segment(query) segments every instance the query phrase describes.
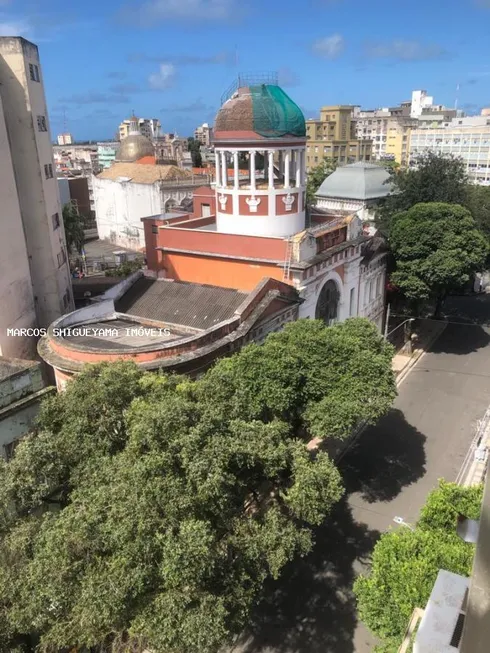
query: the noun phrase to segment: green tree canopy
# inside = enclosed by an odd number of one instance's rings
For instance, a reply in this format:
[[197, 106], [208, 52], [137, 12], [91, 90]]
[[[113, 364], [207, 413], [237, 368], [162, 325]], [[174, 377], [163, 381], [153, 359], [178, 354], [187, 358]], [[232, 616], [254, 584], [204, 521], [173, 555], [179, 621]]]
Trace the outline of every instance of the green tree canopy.
[[378, 216], [378, 226], [384, 233], [390, 233], [393, 216], [400, 212], [405, 211], [417, 204], [434, 202], [465, 205], [467, 196], [468, 180], [465, 168], [465, 164], [462, 159], [430, 152], [418, 157], [416, 167], [392, 171], [391, 180], [394, 190], [379, 209]]
[[421, 517], [414, 531], [407, 528], [402, 528], [384, 533], [374, 548], [370, 576], [359, 576], [354, 586], [360, 617], [375, 634], [385, 641], [384, 651], [394, 653], [398, 650], [413, 610], [417, 607], [425, 608], [440, 569], [467, 576], [471, 574], [474, 546], [461, 540], [456, 533], [457, 515], [461, 513], [471, 519], [479, 519], [484, 486], [464, 487], [441, 481], [438, 488], [431, 492], [421, 513]]
[[324, 158], [320, 164], [313, 168], [308, 172], [307, 179], [306, 197], [309, 204], [314, 204], [315, 200], [315, 194], [325, 179], [336, 170], [338, 165], [336, 160], [331, 158]]
[[347, 436], [352, 425], [361, 419], [372, 419], [389, 408], [396, 392], [391, 369], [391, 349], [368, 321], [357, 319], [329, 328], [316, 321], [300, 321], [269, 337], [263, 347], [253, 345], [218, 363], [197, 382], [182, 376], [144, 373], [130, 362], [89, 366], [62, 393], [43, 403], [37, 432], [20, 443], [11, 462], [0, 464], [0, 650], [22, 650], [22, 642], [39, 643], [41, 651], [56, 651], [69, 646], [100, 646], [115, 652], [148, 648], [157, 653], [214, 653], [243, 628], [268, 576], [276, 578], [289, 560], [312, 549], [312, 525], [320, 524], [343, 493], [339, 472], [325, 451], [310, 452], [305, 445], [313, 434]]
[[390, 235], [390, 244], [396, 263], [396, 271], [391, 275], [391, 279], [401, 290], [408, 299], [414, 302], [430, 299], [435, 300], [437, 314], [448, 291], [461, 287], [469, 281], [472, 274], [483, 269], [488, 251], [488, 242], [477, 228], [474, 220], [468, 210], [459, 205], [440, 203], [417, 204], [408, 210], [393, 216]]
[[201, 148], [201, 144], [198, 140], [193, 137], [188, 137], [188, 147], [191, 154], [192, 162], [193, 167], [202, 168], [202, 157], [200, 149]]
[[78, 253], [82, 253], [85, 240], [84, 239], [84, 218], [80, 214], [76, 205], [70, 202], [63, 206], [62, 214], [66, 241], [68, 252], [71, 253], [75, 249]]
[[490, 187], [470, 184], [467, 189], [467, 195], [465, 205], [471, 213], [475, 221], [478, 228], [490, 239]]

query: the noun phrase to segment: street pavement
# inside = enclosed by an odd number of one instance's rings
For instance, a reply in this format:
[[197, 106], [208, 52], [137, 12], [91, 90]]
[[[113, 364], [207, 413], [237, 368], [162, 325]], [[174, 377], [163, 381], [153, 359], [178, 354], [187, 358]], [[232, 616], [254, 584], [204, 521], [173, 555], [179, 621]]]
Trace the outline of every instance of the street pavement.
[[346, 489], [346, 496], [316, 533], [316, 544], [313, 552], [306, 558], [291, 564], [278, 582], [269, 584], [266, 598], [257, 609], [247, 635], [234, 649], [233, 653], [371, 653], [376, 640], [358, 620], [351, 586], [359, 572], [366, 571], [372, 549], [381, 532], [398, 527], [392, 520], [397, 515], [409, 523], [415, 521], [429, 491], [436, 486], [439, 478], [455, 480], [474, 435], [477, 423], [490, 403], [490, 295], [484, 295], [450, 298], [446, 308], [450, 323], [428, 353], [424, 354], [400, 386], [399, 395], [392, 410], [373, 427], [368, 428], [339, 463]]

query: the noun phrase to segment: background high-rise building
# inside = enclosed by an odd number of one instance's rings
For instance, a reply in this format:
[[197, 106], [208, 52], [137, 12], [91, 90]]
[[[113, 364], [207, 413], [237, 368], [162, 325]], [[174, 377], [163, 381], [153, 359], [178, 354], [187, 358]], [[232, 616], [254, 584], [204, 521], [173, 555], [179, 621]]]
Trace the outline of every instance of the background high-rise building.
[[201, 126], [197, 127], [194, 133], [194, 138], [201, 143], [204, 147], [209, 147], [211, 143], [212, 135], [213, 130], [208, 123], [203, 123]]
[[410, 164], [416, 166], [418, 157], [429, 152], [434, 152], [454, 156], [463, 160], [466, 166], [466, 171], [471, 181], [481, 185], [490, 185], [490, 117], [482, 112], [482, 116], [460, 117], [445, 123], [440, 127], [420, 128], [412, 131], [410, 137]]
[[356, 123], [353, 117], [354, 107], [349, 105], [322, 106], [319, 120], [306, 120], [307, 133], [306, 164], [308, 170], [320, 164], [324, 158], [333, 159], [340, 165], [361, 161], [369, 161], [372, 157], [372, 139], [358, 139], [356, 135]]
[[57, 136], [57, 141], [58, 145], [71, 145], [73, 142], [73, 138], [71, 134], [69, 133], [62, 133]]
[[1, 37], [0, 42], [0, 158], [2, 169], [0, 177], [0, 193], [3, 209], [0, 224], [0, 355], [24, 357], [29, 355], [33, 343], [27, 338], [7, 336], [7, 328], [46, 327], [63, 313], [73, 308], [71, 285], [58, 185], [56, 177], [43, 83], [43, 78], [37, 46], [20, 37]]
[[[141, 134], [151, 140], [161, 137], [161, 122], [157, 119], [138, 118], [138, 128]], [[119, 140], [121, 140], [129, 136], [130, 131], [131, 117], [122, 121], [118, 128]]]

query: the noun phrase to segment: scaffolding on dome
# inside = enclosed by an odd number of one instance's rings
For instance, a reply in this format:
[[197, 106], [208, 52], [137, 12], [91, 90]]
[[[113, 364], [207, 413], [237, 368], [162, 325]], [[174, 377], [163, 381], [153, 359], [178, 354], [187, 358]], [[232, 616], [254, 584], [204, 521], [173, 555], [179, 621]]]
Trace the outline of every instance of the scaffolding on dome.
[[214, 131], [253, 131], [265, 138], [277, 138], [288, 135], [302, 138], [306, 137], [306, 128], [304, 116], [301, 110], [277, 84], [277, 76], [273, 74], [264, 74], [251, 76], [240, 75], [234, 83], [223, 96], [225, 100], [218, 114]]
[[237, 77], [234, 81], [221, 97], [221, 105], [233, 96], [232, 95], [240, 88], [261, 85], [263, 84], [277, 86], [279, 85], [279, 77], [277, 73], [273, 72], [264, 72], [260, 73], [239, 73]]

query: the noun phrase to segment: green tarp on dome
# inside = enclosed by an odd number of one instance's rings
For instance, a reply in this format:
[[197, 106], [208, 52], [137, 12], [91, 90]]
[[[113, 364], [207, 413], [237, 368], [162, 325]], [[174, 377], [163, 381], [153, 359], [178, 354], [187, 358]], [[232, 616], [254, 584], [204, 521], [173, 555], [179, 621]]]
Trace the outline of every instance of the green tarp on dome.
[[280, 87], [269, 85], [249, 86], [252, 98], [253, 112], [253, 128], [255, 132], [266, 138], [277, 138], [288, 134], [297, 137], [306, 137], [305, 119], [301, 110]]

